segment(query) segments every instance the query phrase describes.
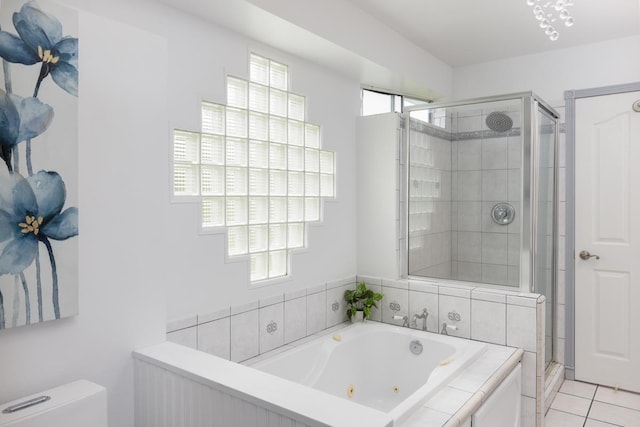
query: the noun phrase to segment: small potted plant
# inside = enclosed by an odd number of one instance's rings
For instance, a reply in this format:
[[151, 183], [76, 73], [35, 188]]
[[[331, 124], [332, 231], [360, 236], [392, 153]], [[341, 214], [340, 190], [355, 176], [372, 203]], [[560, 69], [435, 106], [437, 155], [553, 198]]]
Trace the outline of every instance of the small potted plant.
[[372, 306], [378, 308], [376, 303], [382, 299], [383, 295], [367, 288], [366, 283], [362, 282], [357, 285], [355, 289], [346, 290], [344, 295], [347, 305], [347, 316], [352, 322], [356, 320], [364, 320], [370, 318]]

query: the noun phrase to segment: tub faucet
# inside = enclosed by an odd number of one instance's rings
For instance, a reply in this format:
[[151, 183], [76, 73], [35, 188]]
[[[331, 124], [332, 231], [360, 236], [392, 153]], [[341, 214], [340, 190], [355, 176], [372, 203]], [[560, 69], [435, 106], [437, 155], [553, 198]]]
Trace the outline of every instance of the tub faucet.
[[427, 318], [429, 314], [426, 308], [423, 308], [422, 314], [418, 315], [419, 314], [414, 314], [412, 322], [412, 327], [416, 328], [417, 330], [417, 319], [422, 319], [422, 329], [423, 331], [427, 331]]
[[409, 327], [408, 316], [393, 315], [393, 320], [403, 320], [402, 328], [403, 327]]

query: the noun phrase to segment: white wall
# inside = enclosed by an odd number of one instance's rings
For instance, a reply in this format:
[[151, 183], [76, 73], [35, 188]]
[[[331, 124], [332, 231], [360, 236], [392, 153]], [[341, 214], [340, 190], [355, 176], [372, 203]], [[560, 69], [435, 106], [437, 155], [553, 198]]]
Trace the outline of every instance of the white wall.
[[635, 36], [566, 49], [490, 62], [453, 69], [453, 99], [460, 100], [478, 97], [528, 91], [532, 91], [553, 105], [563, 104], [564, 90], [581, 89], [634, 82], [640, 80], [640, 36]]
[[358, 140], [357, 145], [360, 164], [357, 170], [358, 206], [357, 274], [361, 275], [391, 279], [399, 279], [402, 273], [399, 268], [398, 237], [399, 228], [398, 217], [399, 192], [398, 188], [399, 126], [399, 116], [393, 112], [378, 115], [359, 117], [357, 121]]
[[[133, 426], [133, 376], [131, 350], [164, 340], [167, 320], [351, 276], [356, 275], [355, 118], [359, 112], [359, 82], [152, 2], [66, 0], [61, 3], [80, 9], [80, 123], [79, 127], [80, 163], [80, 316], [70, 319], [0, 332], [0, 403], [80, 378], [88, 378], [109, 388], [109, 426], [122, 427]], [[337, 200], [325, 203], [323, 224], [308, 227], [308, 249], [292, 255], [292, 279], [266, 288], [250, 289], [247, 262], [225, 262], [225, 235], [198, 235], [198, 205], [170, 202], [170, 132], [173, 127], [198, 130], [200, 99], [225, 103], [225, 77], [228, 73], [248, 79], [248, 57], [250, 50], [290, 65], [291, 91], [307, 96], [307, 120], [322, 127], [322, 148], [337, 152]]]
[[[166, 244], [156, 250], [168, 268], [163, 280], [168, 284], [167, 307], [169, 320], [203, 311], [332, 280], [355, 274], [355, 118], [359, 113], [359, 83], [313, 64], [243, 37], [154, 2], [92, 2], [89, 7], [82, 0], [66, 0], [68, 4], [91, 8], [93, 12], [118, 19], [160, 35], [167, 39], [169, 55], [166, 61], [147, 56], [145, 72], [151, 74], [168, 67], [168, 120], [163, 123], [162, 136], [167, 139], [172, 128], [200, 130], [200, 100], [226, 103], [226, 74], [248, 79], [248, 52], [255, 52], [289, 65], [290, 91], [307, 96], [307, 120], [321, 126], [323, 148], [336, 152], [337, 172], [337, 199], [325, 202], [323, 225], [311, 225], [308, 230], [308, 248], [292, 256], [292, 279], [278, 285], [249, 290], [248, 261], [225, 262], [225, 235], [200, 235], [198, 224], [199, 203], [170, 202], [169, 170], [162, 180], [154, 184], [162, 194], [166, 225], [161, 229]], [[165, 140], [159, 143], [162, 149], [168, 149], [169, 141]], [[165, 168], [169, 167], [168, 155], [161, 160]], [[144, 170], [145, 161], [140, 161], [140, 173]]]
[[167, 117], [166, 66], [149, 74], [147, 54], [161, 63], [167, 63], [167, 44], [161, 37], [85, 13], [80, 13], [79, 32], [83, 50], [80, 56], [79, 141], [79, 188], [80, 232], [79, 240], [80, 316], [54, 322], [0, 331], [0, 403], [77, 379], [87, 378], [109, 388], [110, 426], [129, 426], [133, 420], [131, 349], [161, 341], [164, 336], [166, 264], [159, 249], [166, 244], [162, 230], [166, 223], [166, 191], [156, 183], [165, 181], [168, 169], [166, 121]]

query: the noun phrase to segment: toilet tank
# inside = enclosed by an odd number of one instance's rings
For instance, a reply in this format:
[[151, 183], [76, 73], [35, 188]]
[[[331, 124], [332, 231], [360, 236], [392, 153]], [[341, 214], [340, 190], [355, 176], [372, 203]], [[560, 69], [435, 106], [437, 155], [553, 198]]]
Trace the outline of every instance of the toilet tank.
[[[18, 427], [107, 427], [107, 405], [106, 388], [86, 380], [80, 380], [10, 402], [0, 405], [0, 427], [10, 426]], [[20, 409], [23, 403], [33, 399], [37, 403]]]

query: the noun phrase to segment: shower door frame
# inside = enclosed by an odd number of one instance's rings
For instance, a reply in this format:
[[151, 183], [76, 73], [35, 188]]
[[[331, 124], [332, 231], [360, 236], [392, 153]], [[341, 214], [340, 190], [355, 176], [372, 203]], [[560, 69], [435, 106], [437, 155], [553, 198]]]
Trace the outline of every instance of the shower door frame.
[[[558, 236], [559, 187], [559, 114], [536, 99], [532, 99], [532, 109], [531, 119], [533, 129], [540, 129], [533, 134], [533, 144], [532, 151], [533, 155], [532, 170], [532, 182], [537, 183], [540, 158], [541, 132], [537, 113], [547, 115], [551, 120], [555, 119], [553, 153], [553, 188], [552, 219], [551, 274], [551, 304], [546, 304], [545, 311], [550, 305], [552, 326], [550, 343], [551, 351], [551, 358], [547, 360], [546, 351], [544, 355], [544, 366], [546, 371], [557, 358], [557, 348], [556, 344], [557, 332], [556, 328], [557, 316], [557, 308], [558, 252]], [[532, 292], [543, 294], [546, 298], [550, 298], [547, 293], [540, 292], [540, 288], [536, 287], [536, 269], [534, 265], [535, 255], [538, 251], [538, 238], [532, 227], [531, 232], [532, 236], [531, 273], [532, 280], [530, 288]], [[537, 223], [539, 218], [537, 192], [531, 195], [533, 221]], [[545, 326], [545, 339], [547, 338], [546, 332], [547, 326]], [[545, 341], [545, 349], [548, 343]]]
[[[533, 139], [539, 134], [535, 131], [537, 123], [536, 111], [541, 108], [558, 121], [559, 114], [549, 105], [532, 92], [516, 93], [458, 101], [426, 104], [406, 108], [403, 112], [404, 143], [400, 146], [404, 149], [400, 154], [401, 167], [403, 167], [401, 183], [401, 201], [400, 205], [402, 237], [405, 243], [401, 245], [402, 269], [402, 276], [414, 279], [430, 279], [422, 276], [413, 276], [409, 274], [409, 230], [408, 217], [409, 191], [407, 183], [409, 176], [409, 149], [410, 127], [409, 120], [411, 112], [416, 111], [458, 107], [469, 105], [514, 100], [520, 99], [523, 119], [521, 126], [522, 152], [521, 162], [521, 193], [520, 256], [520, 282], [518, 287], [436, 278], [446, 282], [475, 284], [480, 283], [489, 287], [511, 290], [517, 289], [521, 292], [535, 292], [534, 285], [534, 278], [535, 270], [533, 266], [536, 241], [532, 224], [536, 221], [535, 196], [528, 191], [535, 178], [535, 167], [537, 163], [534, 151], [538, 141]], [[558, 192], [557, 186], [558, 125], [556, 121], [555, 175], [554, 218], [556, 218]], [[554, 258], [553, 274], [554, 288], [556, 280], [557, 263]], [[554, 239], [557, 239], [557, 227], [554, 220]], [[531, 120], [524, 120], [527, 116]]]

